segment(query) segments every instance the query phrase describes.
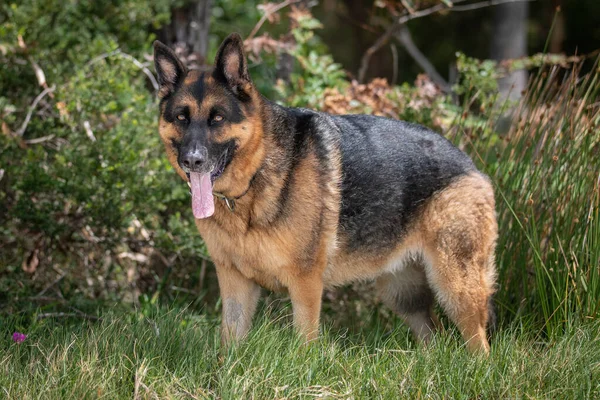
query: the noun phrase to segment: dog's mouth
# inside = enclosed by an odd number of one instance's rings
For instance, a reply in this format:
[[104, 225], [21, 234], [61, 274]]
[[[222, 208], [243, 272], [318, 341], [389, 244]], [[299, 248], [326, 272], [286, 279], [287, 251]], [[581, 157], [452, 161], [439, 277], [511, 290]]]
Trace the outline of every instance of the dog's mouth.
[[213, 184], [223, 173], [232, 159], [232, 149], [228, 147], [223, 152], [219, 158], [212, 171], [204, 173], [194, 172], [186, 173], [192, 197], [192, 209], [195, 218], [200, 219], [211, 217], [214, 212]]
[[220, 177], [229, 163], [231, 159], [229, 156], [230, 150], [229, 148], [226, 148], [219, 158], [216, 164], [211, 173], [211, 182], [214, 183], [216, 179]]
[[[226, 148], [219, 158], [215, 165], [210, 172], [211, 183], [215, 184], [214, 183], [224, 172], [227, 167], [231, 161], [232, 157], [231, 155], [232, 151], [230, 148]], [[185, 171], [186, 175], [188, 179], [188, 185], [191, 181], [191, 177], [190, 172]]]

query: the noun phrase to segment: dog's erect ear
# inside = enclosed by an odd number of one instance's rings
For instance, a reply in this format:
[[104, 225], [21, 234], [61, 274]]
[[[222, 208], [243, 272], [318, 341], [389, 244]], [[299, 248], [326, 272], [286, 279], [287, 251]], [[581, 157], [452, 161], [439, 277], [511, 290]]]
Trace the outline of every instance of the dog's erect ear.
[[217, 53], [215, 60], [215, 68], [212, 76], [217, 80], [225, 84], [237, 95], [241, 97], [248, 96], [252, 85], [247, 66], [247, 62], [243, 50], [243, 41], [240, 35], [236, 33], [232, 33], [222, 43]]
[[158, 95], [161, 99], [174, 92], [176, 87], [186, 74], [186, 68], [172, 50], [164, 44], [157, 40], [154, 43], [154, 58], [155, 68], [158, 76], [159, 88], [160, 86]]

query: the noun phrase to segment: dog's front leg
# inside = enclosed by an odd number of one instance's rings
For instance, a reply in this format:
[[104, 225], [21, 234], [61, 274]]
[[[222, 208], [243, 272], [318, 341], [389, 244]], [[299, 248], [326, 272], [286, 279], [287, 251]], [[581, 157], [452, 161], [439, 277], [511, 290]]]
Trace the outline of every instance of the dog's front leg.
[[253, 281], [243, 276], [236, 268], [231, 265], [226, 265], [220, 264], [216, 268], [222, 304], [221, 342], [224, 347], [228, 347], [232, 342], [236, 342], [244, 338], [250, 329], [253, 317], [255, 313], [260, 294], [260, 287]]
[[315, 340], [318, 336], [319, 332], [319, 322], [321, 307], [323, 287], [322, 276], [310, 276], [295, 279], [288, 288], [292, 303], [293, 311], [294, 324], [299, 332], [309, 341]]

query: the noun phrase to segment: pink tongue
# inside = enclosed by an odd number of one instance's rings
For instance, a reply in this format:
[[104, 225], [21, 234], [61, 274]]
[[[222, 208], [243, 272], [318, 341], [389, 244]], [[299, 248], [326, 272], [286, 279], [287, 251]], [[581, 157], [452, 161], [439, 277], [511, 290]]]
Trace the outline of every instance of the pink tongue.
[[208, 218], [214, 214], [214, 200], [212, 192], [212, 186], [210, 173], [201, 174], [196, 172], [191, 172], [190, 176], [192, 196], [192, 206], [194, 217], [198, 219]]

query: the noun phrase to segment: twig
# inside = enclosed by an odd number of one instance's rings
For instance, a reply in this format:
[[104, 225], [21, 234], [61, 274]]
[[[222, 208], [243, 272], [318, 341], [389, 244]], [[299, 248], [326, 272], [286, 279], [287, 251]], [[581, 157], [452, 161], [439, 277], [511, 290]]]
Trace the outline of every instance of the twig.
[[392, 55], [393, 69], [393, 73], [391, 82], [391, 86], [395, 86], [397, 82], [398, 68], [398, 53], [396, 45], [392, 43], [391, 45], [390, 43], [390, 48]]
[[537, 0], [489, 0], [487, 1], [483, 1], [476, 3], [459, 6], [453, 7], [450, 11], [457, 12], [468, 11], [486, 7], [504, 4], [516, 2], [532, 2]]
[[474, 9], [479, 8], [507, 3], [527, 1], [536, 1], [534, 0], [493, 0], [485, 1], [464, 6], [454, 6], [454, 5], [468, 0], [456, 0], [452, 2], [452, 7], [448, 7], [446, 4], [442, 3], [432, 7], [412, 13], [406, 14], [400, 17], [390, 25], [380, 37], [367, 49], [363, 55], [358, 73], [358, 78], [359, 82], [363, 83], [365, 79], [371, 56], [388, 42], [391, 37], [399, 30], [401, 26], [414, 19], [424, 17], [438, 12], [443, 10], [454, 11], [466, 11], [470, 9]]
[[409, 29], [406, 25], [402, 25], [399, 31], [395, 33], [395, 36], [409, 54], [415, 61], [436, 84], [445, 92], [449, 92], [451, 88], [448, 83], [437, 71], [431, 62], [427, 58], [418, 48], [412, 39]]
[[86, 63], [86, 67], [94, 64], [100, 61], [115, 55], [119, 53], [120, 49], [119, 50], [118, 48], [114, 50], [106, 53], [101, 54], [93, 58], [89, 61]]
[[91, 59], [85, 66], [89, 66], [94, 64], [100, 61], [108, 58], [113, 56], [117, 56], [128, 60], [141, 70], [148, 77], [152, 84], [154, 89], [154, 90], [158, 91], [159, 87], [158, 83], [152, 72], [142, 63], [134, 57], [129, 54], [123, 52], [118, 48], [108, 53], [104, 53]]
[[90, 122], [86, 120], [83, 124], [85, 132], [88, 137], [92, 142], [96, 142], [96, 139], [94, 134], [91, 128]]
[[40, 298], [51, 288], [62, 280], [66, 275], [66, 273], [62, 273], [49, 285], [47, 286], [40, 292], [34, 297], [36, 298]]
[[103, 319], [98, 317], [88, 315], [80, 312], [76, 313], [71, 313], [57, 312], [55, 313], [46, 313], [38, 314], [36, 319], [54, 318], [73, 317], [77, 317], [89, 320], [100, 321]]
[[252, 39], [260, 29], [266, 20], [272, 15], [278, 11], [292, 4], [299, 2], [303, 0], [287, 0], [272, 7], [272, 9], [266, 10], [265, 8], [265, 12], [246, 39], [247, 40]]
[[138, 60], [129, 54], [121, 52], [119, 52], [118, 55], [119, 57], [124, 58], [130, 61], [145, 73], [151, 82], [155, 91], [158, 91], [159, 87], [158, 83], [152, 72], [143, 64]]
[[25, 140], [25, 143], [30, 144], [38, 144], [52, 139], [56, 136], [54, 134], [50, 134], [52, 135], [49, 135], [38, 138], [33, 139]]
[[20, 129], [16, 133], [17, 136], [22, 137], [24, 134], [31, 119], [32, 115], [36, 108], [39, 102], [47, 95], [55, 90], [54, 84], [52, 87], [46, 88], [36, 97], [31, 105], [24, 121]]

